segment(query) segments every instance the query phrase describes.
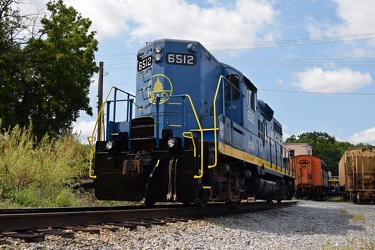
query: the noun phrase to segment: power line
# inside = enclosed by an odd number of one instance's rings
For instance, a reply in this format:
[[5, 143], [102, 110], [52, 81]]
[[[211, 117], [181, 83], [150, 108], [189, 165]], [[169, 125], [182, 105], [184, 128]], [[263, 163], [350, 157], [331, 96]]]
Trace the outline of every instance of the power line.
[[370, 40], [375, 39], [375, 32], [367, 33], [346, 35], [325, 37], [313, 38], [294, 39], [288, 40], [263, 41], [255, 42], [232, 43], [210, 44], [203, 45], [213, 51], [228, 50], [228, 46], [231, 46], [230, 50], [236, 51], [239, 50], [252, 50], [257, 49], [276, 48], [292, 46], [302, 46], [309, 45], [322, 44], [342, 42], [359, 41]]
[[[283, 59], [261, 58], [235, 59], [229, 58], [223, 58], [222, 62], [223, 61], [229, 64], [243, 65], [264, 66], [268, 67], [275, 66], [299, 66], [322, 65], [329, 65], [333, 63], [336, 66], [366, 66], [375, 65], [375, 58], [325, 58], [327, 59], [319, 58], [310, 58], [288, 59]], [[110, 67], [115, 66], [121, 67], [124, 66], [127, 68], [134, 68], [135, 62], [131, 61], [116, 62], [115, 60], [105, 60], [107, 61], [114, 62], [105, 64]]]
[[364, 66], [375, 65], [375, 58], [325, 58], [327, 59], [319, 58], [310, 58], [288, 59], [282, 59], [260, 58], [234, 59], [228, 58], [229, 59], [222, 59], [227, 63], [232, 63], [238, 65], [243, 65], [266, 66], [299, 66], [322, 65], [328, 65], [333, 64], [336, 66]]
[[375, 94], [375, 93], [368, 93], [354, 92], [350, 93], [348, 92], [323, 92], [305, 91], [286, 90], [274, 89], [257, 89], [263, 91], [283, 92], [291, 93], [304, 94], [309, 94], [328, 95], [353, 95], [370, 96], [374, 96]]
[[[283, 40], [265, 41], [247, 42], [225, 43], [220, 43], [204, 44], [205, 47], [209, 48], [213, 51], [225, 50], [229, 51], [244, 50], [248, 50], [270, 48], [275, 48], [289, 46], [312, 45], [316, 44], [329, 43], [356, 41], [370, 40], [375, 39], [375, 32], [366, 33], [345, 35], [332, 36], [315, 38], [309, 38], [295, 39]], [[121, 53], [119, 54], [98, 54], [97, 56], [101, 58], [107, 58], [124, 57], [126, 58], [135, 57], [136, 53]], [[228, 47], [232, 47], [229, 50]]]
[[[277, 48], [289, 46], [314, 45], [326, 43], [331, 43], [355, 41], [361, 41], [375, 39], [375, 32], [369, 32], [371, 33], [366, 33], [334, 36], [314, 38], [308, 38], [270, 41], [250, 42], [225, 43], [215, 44], [206, 44], [205, 46], [210, 47], [212, 51], [217, 51], [224, 50], [229, 51], [262, 49], [271, 48]], [[221, 62], [233, 62], [237, 65], [247, 65], [261, 67], [279, 67], [306, 66], [329, 65], [333, 63], [336, 66], [368, 66], [375, 65], [375, 58], [305, 58], [283, 59], [261, 58], [233, 59], [234, 58], [224, 59]], [[119, 54], [96, 54], [97, 60], [104, 60], [107, 62], [114, 62], [106, 64], [113, 70], [124, 69], [135, 69], [135, 63], [134, 59], [136, 53], [121, 53]]]
[[375, 39], [375, 32], [369, 32], [371, 33], [350, 34], [351, 35], [330, 36], [327, 37], [309, 38], [289, 39], [287, 40], [265, 41], [255, 42], [231, 43], [209, 44], [206, 45], [215, 46], [219, 46], [217, 47], [231, 45], [235, 46], [252, 45], [260, 45], [265, 43], [276, 44], [287, 44], [294, 43], [324, 41], [328, 41], [345, 40], [347, 41], [367, 39]]
[[132, 57], [135, 58], [136, 53], [121, 53], [117, 54], [98, 54], [98, 57], [104, 58], [109, 57], [126, 57], [124, 58], [130, 57], [128, 58]]

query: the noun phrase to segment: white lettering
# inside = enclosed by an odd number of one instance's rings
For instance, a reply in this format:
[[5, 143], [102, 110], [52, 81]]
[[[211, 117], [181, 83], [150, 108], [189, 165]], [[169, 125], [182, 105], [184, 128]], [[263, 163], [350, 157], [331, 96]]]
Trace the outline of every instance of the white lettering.
[[254, 113], [249, 110], [248, 109], [247, 115], [248, 121], [249, 121], [254, 124], [255, 124], [255, 117]]
[[255, 149], [255, 145], [252, 141], [248, 141], [248, 148], [254, 150]]

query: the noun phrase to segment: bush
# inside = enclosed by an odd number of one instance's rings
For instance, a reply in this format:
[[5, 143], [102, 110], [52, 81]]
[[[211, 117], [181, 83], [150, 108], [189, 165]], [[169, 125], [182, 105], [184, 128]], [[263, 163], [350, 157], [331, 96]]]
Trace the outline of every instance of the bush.
[[79, 205], [83, 205], [71, 188], [74, 181], [85, 176], [88, 172], [89, 156], [89, 149], [87, 145], [80, 144], [76, 135], [68, 135], [62, 138], [56, 139], [49, 138], [47, 134], [38, 142], [32, 133], [32, 124], [27, 128], [21, 128], [18, 126], [8, 130], [2, 129], [0, 133], [0, 206], [5, 207], [63, 207]]

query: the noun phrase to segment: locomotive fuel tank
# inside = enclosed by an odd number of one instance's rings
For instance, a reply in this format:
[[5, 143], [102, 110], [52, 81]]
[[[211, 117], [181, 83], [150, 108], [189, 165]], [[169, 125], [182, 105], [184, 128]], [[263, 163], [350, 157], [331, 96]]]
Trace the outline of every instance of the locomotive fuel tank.
[[263, 199], [267, 200], [268, 198], [273, 196], [276, 189], [276, 184], [275, 182], [262, 179], [253, 177], [250, 177], [245, 183], [245, 184], [249, 193], [254, 195], [257, 199]]

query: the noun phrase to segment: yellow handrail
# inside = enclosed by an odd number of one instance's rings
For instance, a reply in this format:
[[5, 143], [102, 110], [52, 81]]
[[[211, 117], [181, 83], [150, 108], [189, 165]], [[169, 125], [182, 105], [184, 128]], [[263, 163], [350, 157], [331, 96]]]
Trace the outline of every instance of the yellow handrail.
[[201, 155], [200, 153], [201, 163], [200, 174], [198, 175], [194, 175], [194, 179], [202, 178], [203, 176], [203, 158], [204, 158], [203, 155], [204, 150], [203, 147], [203, 140], [204, 142], [203, 135], [203, 131], [197, 114], [191, 98], [190, 95], [186, 94], [185, 95], [189, 100], [191, 106], [195, 117], [198, 125], [201, 137]]
[[[101, 107], [96, 120], [93, 131], [91, 136], [87, 137], [90, 147], [90, 161], [89, 174], [90, 178], [94, 179], [98, 176], [93, 175], [93, 168], [94, 146], [94, 142], [96, 141], [95, 132], [96, 132], [98, 123], [101, 121], [100, 117], [103, 116], [104, 108], [110, 94], [115, 87], [111, 87], [111, 88], [106, 98]], [[199, 175], [194, 175], [195, 179], [204, 177], [203, 176], [203, 167], [204, 159], [203, 155], [204, 151], [203, 143], [204, 141], [203, 130], [202, 128], [196, 111], [191, 98], [190, 95], [186, 94], [185, 95], [189, 100], [191, 106], [196, 120], [198, 125], [201, 138], [201, 154], [200, 152], [201, 158], [201, 164], [200, 171]], [[99, 140], [101, 140], [102, 132], [103, 131], [99, 131]], [[194, 156], [196, 156], [196, 147], [194, 150]], [[183, 136], [189, 138], [188, 134]], [[217, 148], [216, 143], [215, 144], [215, 149]], [[216, 133], [215, 135], [215, 140], [216, 142]], [[193, 139], [194, 148], [195, 144]], [[193, 134], [190, 131], [191, 135]]]
[[[89, 165], [90, 163], [89, 170], [89, 177], [94, 179], [98, 177], [95, 175], [93, 175], [93, 167], [94, 147], [94, 142], [96, 141], [96, 137], [94, 136], [99, 122], [103, 122], [103, 119], [101, 119], [104, 115], [104, 111], [103, 111], [109, 97], [112, 91], [112, 90], [116, 87], [112, 86], [109, 92], [106, 97], [105, 101], [103, 102], [98, 114], [94, 127], [92, 134], [92, 135], [87, 137], [89, 143], [90, 149], [90, 154], [89, 161], [90, 159]], [[101, 126], [101, 131], [99, 131], [99, 138], [97, 139], [101, 140], [102, 136], [103, 126]]]
[[221, 82], [224, 77], [222, 74], [219, 78], [217, 85], [217, 86], [213, 102], [214, 114], [214, 129], [213, 127], [214, 135], [214, 148], [215, 146], [214, 153], [215, 151], [214, 158], [214, 162], [213, 164], [208, 166], [209, 169], [217, 166], [217, 135], [216, 131], [218, 130], [217, 125], [217, 115], [216, 104], [217, 98], [219, 91], [219, 87], [220, 89]]
[[184, 137], [192, 140], [194, 151], [194, 157], [196, 157], [196, 148], [195, 141], [194, 141], [192, 132], [183, 132], [182, 135]]
[[96, 179], [97, 176], [93, 175], [93, 171], [92, 164], [94, 152], [94, 141], [97, 139], [93, 136], [91, 136], [87, 137], [87, 138], [89, 142], [90, 150], [90, 154], [89, 161], [90, 159], [89, 176], [91, 178]]

